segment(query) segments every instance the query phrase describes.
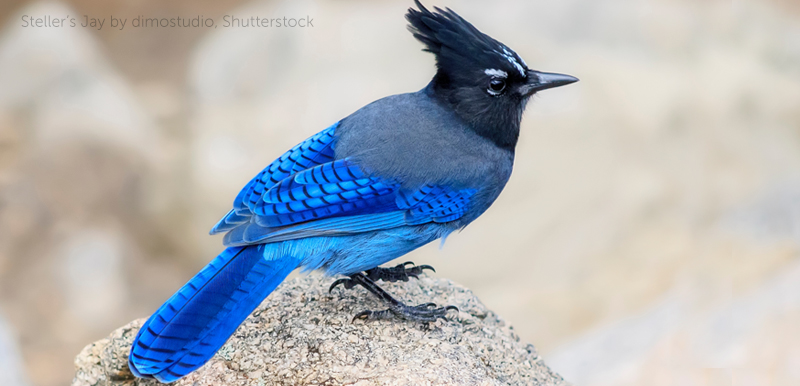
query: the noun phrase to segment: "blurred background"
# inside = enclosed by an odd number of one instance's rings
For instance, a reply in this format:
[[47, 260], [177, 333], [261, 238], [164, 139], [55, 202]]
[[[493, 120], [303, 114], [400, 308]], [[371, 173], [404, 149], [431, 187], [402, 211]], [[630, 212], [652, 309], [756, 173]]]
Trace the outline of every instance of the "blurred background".
[[[800, 385], [800, 3], [795, 0], [593, 0], [443, 1], [479, 28], [516, 50], [533, 68], [577, 75], [581, 83], [543, 93], [528, 105], [513, 177], [493, 209], [440, 249], [437, 242], [413, 254], [408, 259], [437, 267], [437, 274], [466, 285], [537, 347], [547, 363], [575, 385]], [[131, 320], [148, 315], [221, 250], [221, 237], [207, 236], [208, 230], [228, 209], [238, 190], [265, 165], [291, 146], [379, 97], [421, 89], [434, 73], [433, 60], [407, 32], [403, 16], [411, 1], [277, 1], [146, 0], [35, 2], [4, 0], [0, 9], [0, 384], [14, 386], [66, 386], [73, 376], [73, 357], [85, 346]], [[21, 16], [78, 17], [211, 17], [219, 24], [223, 15], [314, 18], [314, 28], [110, 28], [23, 28]]]

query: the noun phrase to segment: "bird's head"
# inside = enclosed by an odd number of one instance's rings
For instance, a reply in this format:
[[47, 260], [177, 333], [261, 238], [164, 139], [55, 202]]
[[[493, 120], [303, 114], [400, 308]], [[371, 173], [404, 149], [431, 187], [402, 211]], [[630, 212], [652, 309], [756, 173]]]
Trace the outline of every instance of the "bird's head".
[[437, 72], [429, 87], [437, 98], [447, 104], [474, 130], [493, 141], [500, 147], [513, 149], [517, 141], [522, 114], [529, 98], [538, 91], [572, 83], [578, 80], [572, 76], [531, 70], [518, 54], [502, 43], [481, 32], [460, 16], [448, 8], [444, 10], [434, 6], [434, 12], [429, 11], [419, 1], [415, 0], [418, 9], [410, 8], [406, 16], [410, 24], [409, 29], [415, 37], [425, 45], [424, 50], [433, 53], [436, 57]]

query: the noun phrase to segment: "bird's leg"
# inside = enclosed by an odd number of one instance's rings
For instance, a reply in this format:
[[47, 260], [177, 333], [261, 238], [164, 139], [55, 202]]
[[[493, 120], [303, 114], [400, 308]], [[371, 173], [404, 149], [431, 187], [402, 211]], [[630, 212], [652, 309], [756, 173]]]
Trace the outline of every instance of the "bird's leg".
[[408, 306], [393, 297], [387, 292], [378, 286], [373, 280], [361, 273], [356, 273], [345, 279], [340, 279], [333, 283], [329, 291], [331, 291], [340, 284], [344, 284], [345, 288], [349, 289], [356, 285], [360, 285], [383, 301], [389, 305], [388, 309], [377, 311], [366, 310], [359, 313], [354, 316], [353, 320], [358, 319], [376, 320], [381, 319], [389, 319], [394, 316], [411, 321], [432, 322], [439, 318], [445, 319], [447, 311], [452, 310], [459, 310], [453, 305], [436, 308], [436, 304], [432, 303], [427, 303], [416, 306]]
[[379, 280], [391, 282], [402, 281], [408, 281], [410, 276], [416, 278], [427, 268], [435, 273], [435, 269], [429, 265], [423, 265], [417, 266], [412, 262], [405, 262], [394, 267], [388, 268], [377, 267], [364, 271], [364, 274], [373, 281], [377, 281]]

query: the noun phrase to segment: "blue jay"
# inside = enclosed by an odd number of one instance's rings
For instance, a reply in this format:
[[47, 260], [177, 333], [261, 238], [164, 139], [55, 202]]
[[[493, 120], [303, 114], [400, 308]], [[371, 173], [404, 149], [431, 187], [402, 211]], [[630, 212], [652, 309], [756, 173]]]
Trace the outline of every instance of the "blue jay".
[[162, 382], [173, 382], [205, 364], [248, 316], [294, 269], [321, 270], [330, 275], [347, 275], [330, 286], [363, 287], [386, 303], [386, 310], [360, 312], [355, 318], [370, 319], [395, 318], [425, 322], [445, 317], [452, 306], [438, 307], [434, 304], [406, 305], [379, 287], [377, 281], [407, 280], [432, 267], [405, 263], [389, 269], [379, 266], [468, 225], [491, 206], [510, 178], [523, 110], [531, 96], [539, 91], [576, 82], [575, 77], [531, 70], [513, 50], [483, 33], [450, 9], [430, 11], [418, 2], [406, 15], [411, 33], [436, 57], [437, 73], [421, 91], [385, 97], [366, 106], [292, 148], [251, 179], [234, 200], [233, 207], [211, 230], [211, 234], [224, 233], [225, 250], [168, 299], [141, 327], [129, 354], [129, 367], [136, 376], [155, 378]]

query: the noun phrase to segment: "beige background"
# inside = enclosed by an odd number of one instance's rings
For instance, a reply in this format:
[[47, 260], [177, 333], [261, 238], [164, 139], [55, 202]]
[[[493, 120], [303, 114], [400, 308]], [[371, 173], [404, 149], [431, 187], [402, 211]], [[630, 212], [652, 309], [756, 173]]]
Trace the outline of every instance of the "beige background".
[[[564, 377], [578, 385], [800, 385], [800, 132], [800, 4], [795, 1], [584, 0], [480, 1], [440, 1], [519, 53], [534, 68], [579, 76], [579, 84], [543, 93], [528, 106], [513, 179], [494, 207], [462, 233], [451, 236], [443, 249], [433, 244], [407, 257], [472, 288], [488, 306], [506, 318]], [[86, 344], [134, 318], [146, 316], [221, 249], [220, 239], [206, 234], [248, 179], [284, 150], [376, 98], [422, 88], [433, 74], [433, 58], [406, 32], [403, 14], [411, 1], [111, 1], [25, 2], [10, 0], [0, 6], [0, 385], [67, 385], [72, 376], [72, 358]], [[199, 14], [219, 20], [223, 14], [314, 17], [314, 29], [147, 29], [21, 28], [21, 15], [193, 17]]]

